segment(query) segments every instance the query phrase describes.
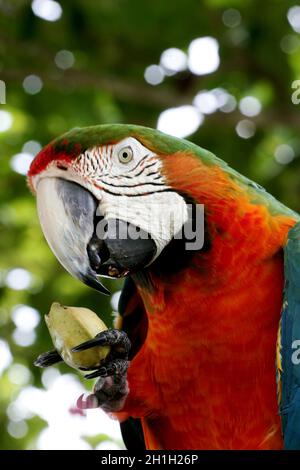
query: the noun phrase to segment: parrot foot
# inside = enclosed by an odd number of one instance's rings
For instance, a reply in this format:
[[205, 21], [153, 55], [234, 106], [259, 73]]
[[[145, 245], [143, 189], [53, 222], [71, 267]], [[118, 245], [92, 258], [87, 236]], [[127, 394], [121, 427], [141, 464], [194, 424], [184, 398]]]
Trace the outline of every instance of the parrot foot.
[[109, 329], [100, 333], [93, 339], [79, 345], [72, 349], [72, 352], [81, 351], [97, 346], [110, 346], [110, 352], [99, 368], [91, 373], [86, 375], [85, 378], [90, 379], [97, 377], [99, 378], [94, 386], [93, 394], [91, 394], [86, 397], [82, 396], [78, 399], [77, 406], [82, 409], [100, 407], [107, 412], [115, 412], [120, 410], [123, 406], [129, 391], [127, 380], [127, 370], [129, 366], [128, 355], [131, 345], [131, 343], [127, 335], [124, 331], [116, 329]]

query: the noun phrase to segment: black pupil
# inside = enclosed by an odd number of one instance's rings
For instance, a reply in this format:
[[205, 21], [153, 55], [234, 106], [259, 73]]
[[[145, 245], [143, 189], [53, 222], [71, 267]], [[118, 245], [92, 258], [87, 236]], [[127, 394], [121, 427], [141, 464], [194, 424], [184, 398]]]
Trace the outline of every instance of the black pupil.
[[127, 159], [129, 155], [128, 154], [127, 152], [123, 152], [123, 158], [126, 159]]

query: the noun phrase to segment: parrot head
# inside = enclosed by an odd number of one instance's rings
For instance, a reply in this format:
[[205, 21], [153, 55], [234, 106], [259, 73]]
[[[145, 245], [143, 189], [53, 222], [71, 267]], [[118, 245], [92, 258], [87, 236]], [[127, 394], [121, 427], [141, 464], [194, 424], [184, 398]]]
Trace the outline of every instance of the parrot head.
[[161, 256], [165, 249], [190, 218], [188, 207], [189, 191], [188, 187], [181, 188], [179, 178], [173, 175], [184, 175], [188, 168], [177, 168], [182, 160], [176, 160], [176, 155], [184, 153], [188, 155], [200, 149], [196, 146], [186, 141], [173, 138], [155, 130], [139, 126], [115, 124], [74, 129], [47, 145], [33, 160], [28, 175], [28, 182], [31, 189], [36, 195], [39, 218], [44, 235], [52, 250], [60, 262], [69, 273], [86, 284], [104, 293], [109, 293], [99, 281], [99, 276], [105, 276], [119, 278], [136, 272], [152, 264]]

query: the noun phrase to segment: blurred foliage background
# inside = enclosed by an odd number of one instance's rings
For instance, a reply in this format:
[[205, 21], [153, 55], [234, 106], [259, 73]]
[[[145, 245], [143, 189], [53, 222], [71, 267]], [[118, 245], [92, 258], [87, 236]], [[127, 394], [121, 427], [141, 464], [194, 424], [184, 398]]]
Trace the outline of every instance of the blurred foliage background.
[[[43, 318], [53, 300], [57, 300], [67, 305], [86, 306], [98, 312], [107, 323], [111, 323], [111, 311], [116, 308], [117, 294], [111, 299], [94, 292], [73, 279], [60, 267], [43, 238], [36, 215], [35, 202], [27, 187], [25, 175], [30, 162], [39, 149], [53, 138], [73, 127], [115, 122], [134, 123], [154, 127], [185, 137], [212, 151], [236, 169], [264, 186], [273, 194], [295, 210], [300, 210], [300, 104], [292, 104], [292, 83], [300, 77], [300, 4], [286, 0], [165, 0], [161, 2], [146, 0], [75, 0], [71, 2], [47, 0], [0, 0], [0, 225], [0, 449], [59, 448], [118, 448], [121, 444], [116, 423], [109, 424], [104, 415], [81, 416], [69, 408], [83, 388], [83, 380], [64, 365], [42, 372], [31, 365], [37, 354], [52, 348]], [[120, 291], [121, 283], [104, 281], [112, 292]]]

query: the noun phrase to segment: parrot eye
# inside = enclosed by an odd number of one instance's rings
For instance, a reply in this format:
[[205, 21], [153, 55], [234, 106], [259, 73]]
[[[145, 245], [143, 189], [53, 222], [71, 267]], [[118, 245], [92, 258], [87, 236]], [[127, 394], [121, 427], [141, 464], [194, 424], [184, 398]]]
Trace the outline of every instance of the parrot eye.
[[133, 153], [132, 148], [128, 146], [120, 150], [118, 154], [118, 158], [121, 163], [126, 164], [130, 162], [133, 158]]

